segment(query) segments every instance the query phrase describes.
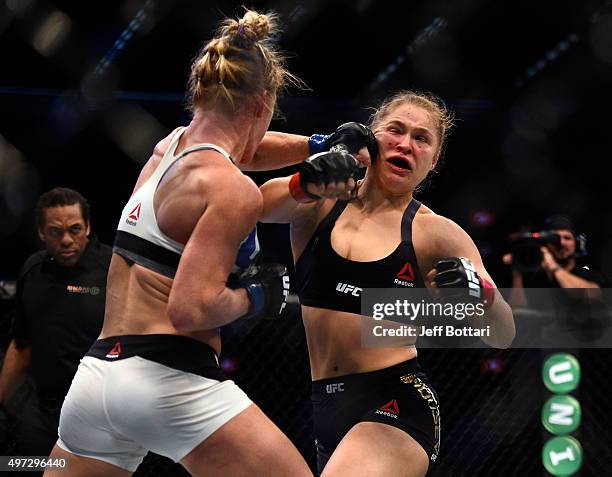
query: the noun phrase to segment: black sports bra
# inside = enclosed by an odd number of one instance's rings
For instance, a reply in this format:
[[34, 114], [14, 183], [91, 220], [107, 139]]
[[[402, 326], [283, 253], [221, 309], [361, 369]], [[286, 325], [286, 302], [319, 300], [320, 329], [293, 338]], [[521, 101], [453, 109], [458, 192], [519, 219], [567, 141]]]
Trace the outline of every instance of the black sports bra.
[[337, 219], [347, 206], [348, 201], [338, 201], [328, 215], [322, 220], [297, 262], [295, 268], [298, 294], [302, 305], [361, 314], [361, 291], [365, 288], [408, 288], [425, 286], [417, 263], [412, 241], [412, 222], [417, 211], [422, 204], [414, 198], [403, 213], [401, 227], [401, 242], [391, 254], [384, 258], [370, 262], [359, 262], [346, 259], [335, 252], [331, 243], [331, 233]]

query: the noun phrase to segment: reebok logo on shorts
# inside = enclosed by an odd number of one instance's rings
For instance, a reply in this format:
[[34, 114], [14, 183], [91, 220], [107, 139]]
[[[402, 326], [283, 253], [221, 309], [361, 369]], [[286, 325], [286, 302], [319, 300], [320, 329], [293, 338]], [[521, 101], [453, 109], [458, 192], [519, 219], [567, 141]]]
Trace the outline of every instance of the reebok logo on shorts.
[[396, 400], [394, 399], [379, 408], [375, 413], [381, 415], [382, 415], [396, 419], [398, 418], [400, 411]]
[[122, 351], [120, 342], [116, 342], [116, 343], [112, 349], [106, 355], [107, 358], [118, 358]]

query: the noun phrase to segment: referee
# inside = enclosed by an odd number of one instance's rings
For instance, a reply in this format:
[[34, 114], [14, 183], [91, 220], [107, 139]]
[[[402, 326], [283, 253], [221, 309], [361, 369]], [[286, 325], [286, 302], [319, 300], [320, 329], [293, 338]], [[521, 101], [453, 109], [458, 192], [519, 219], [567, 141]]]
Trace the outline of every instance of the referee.
[[33, 389], [20, 414], [16, 452], [20, 455], [48, 455], [57, 439], [57, 431], [61, 407], [80, 360], [99, 334], [104, 316], [106, 277], [111, 255], [111, 248], [101, 243], [90, 233], [89, 204], [79, 192], [66, 188], [54, 188], [40, 197], [36, 207], [36, 218], [38, 234], [46, 249], [31, 255], [20, 269], [17, 285], [16, 307], [11, 333], [11, 340], [6, 353], [0, 376], [0, 413], [6, 413], [5, 407], [21, 383], [28, 376]]

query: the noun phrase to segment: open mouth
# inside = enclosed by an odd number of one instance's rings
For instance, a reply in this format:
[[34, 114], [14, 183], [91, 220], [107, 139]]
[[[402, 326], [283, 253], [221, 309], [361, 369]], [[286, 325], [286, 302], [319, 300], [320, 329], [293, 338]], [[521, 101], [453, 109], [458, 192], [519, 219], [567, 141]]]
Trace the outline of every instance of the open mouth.
[[410, 171], [412, 168], [409, 162], [405, 159], [400, 158], [398, 157], [394, 157], [396, 158], [391, 158], [387, 160], [396, 167], [401, 168], [401, 169]]

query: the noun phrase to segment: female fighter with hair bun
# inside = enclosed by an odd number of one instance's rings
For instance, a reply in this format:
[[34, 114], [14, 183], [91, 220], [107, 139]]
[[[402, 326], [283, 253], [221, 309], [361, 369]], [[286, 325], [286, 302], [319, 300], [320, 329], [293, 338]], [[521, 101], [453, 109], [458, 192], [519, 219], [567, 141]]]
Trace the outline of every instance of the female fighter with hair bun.
[[101, 335], [81, 362], [60, 414], [59, 438], [50, 458], [67, 458], [67, 469], [48, 469], [45, 475], [80, 476], [126, 476], [132, 474], [149, 450], [181, 463], [193, 475], [220, 476], [312, 476], [305, 462], [291, 442], [235, 384], [224, 376], [217, 362], [221, 344], [217, 328], [239, 318], [279, 314], [286, 297], [286, 272], [255, 273], [228, 288], [227, 282], [240, 248], [254, 245], [253, 230], [262, 210], [262, 196], [254, 182], [241, 173], [241, 169], [261, 169], [287, 166], [289, 162], [252, 159], [275, 111], [277, 92], [287, 82], [298, 82], [283, 66], [282, 58], [268, 41], [276, 29], [276, 17], [248, 10], [240, 20], [225, 19], [216, 37], [207, 43], [193, 64], [189, 83], [193, 118], [188, 127], [180, 127], [159, 143], [142, 171], [119, 222], [108, 279], [105, 319]]

